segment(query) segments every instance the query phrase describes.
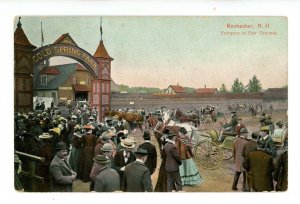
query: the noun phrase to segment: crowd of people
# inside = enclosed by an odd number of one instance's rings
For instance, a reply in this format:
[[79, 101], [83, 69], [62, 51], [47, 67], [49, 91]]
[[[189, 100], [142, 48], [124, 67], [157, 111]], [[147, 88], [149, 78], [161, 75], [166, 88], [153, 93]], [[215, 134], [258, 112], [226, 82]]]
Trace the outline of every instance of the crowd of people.
[[[54, 107], [23, 114], [15, 113], [15, 150], [45, 158], [45, 162], [36, 167], [37, 174], [45, 179], [38, 190], [46, 192], [72, 192], [74, 180], [79, 179], [85, 182], [90, 182], [90, 191], [103, 192], [123, 191], [128, 192], [161, 192], [182, 191], [182, 185], [198, 185], [202, 183], [203, 179], [193, 160], [193, 146], [185, 128], [181, 127], [178, 134], [169, 129], [165, 134], [166, 140], [159, 152], [162, 160], [156, 187], [152, 186], [151, 176], [157, 168], [157, 156], [156, 147], [151, 142], [151, 134], [148, 130], [141, 132], [144, 142], [138, 146], [134, 137], [130, 136], [130, 127], [124, 118], [119, 118], [114, 122], [109, 118], [103, 123], [97, 122], [97, 110], [84, 106], [70, 111], [64, 117], [59, 110]], [[281, 131], [277, 129], [283, 129], [283, 123], [279, 122], [274, 125], [268, 115], [260, 119], [261, 125], [260, 132], [250, 134], [241, 119], [237, 117], [236, 113], [232, 111], [232, 120], [224, 126], [227, 132], [233, 131], [237, 133], [237, 138], [234, 143], [233, 152], [234, 157], [235, 173], [232, 190], [236, 190], [241, 172], [243, 176], [243, 191], [274, 191], [273, 181], [277, 182], [275, 190], [287, 190], [287, 136], [284, 141], [284, 151], [278, 156], [276, 147], [270, 135]], [[24, 190], [18, 176], [21, 161], [16, 158], [15, 186], [17, 190]]]
[[232, 190], [236, 191], [240, 175], [242, 174], [243, 178], [241, 190], [245, 192], [253, 191], [257, 192], [268, 191], [286, 191], [288, 184], [287, 178], [288, 168], [288, 138], [287, 127], [283, 127], [285, 125], [282, 121], [278, 121], [274, 124], [272, 121], [272, 117], [263, 113], [261, 118], [259, 119], [260, 127], [258, 131], [250, 133], [241, 119], [237, 117], [236, 112], [232, 111], [231, 114], [231, 121], [224, 125], [225, 131], [223, 134], [223, 140], [228, 135], [236, 134], [236, 138], [233, 143], [233, 153], [235, 173], [232, 185]]

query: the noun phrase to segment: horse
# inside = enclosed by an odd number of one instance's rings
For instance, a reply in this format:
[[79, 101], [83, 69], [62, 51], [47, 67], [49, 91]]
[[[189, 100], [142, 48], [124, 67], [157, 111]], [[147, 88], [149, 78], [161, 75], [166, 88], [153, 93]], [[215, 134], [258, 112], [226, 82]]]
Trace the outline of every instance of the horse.
[[132, 130], [137, 128], [141, 130], [142, 131], [143, 131], [143, 127], [142, 127], [144, 119], [144, 117], [140, 114], [133, 112], [119, 112], [118, 117], [119, 121], [121, 119], [125, 119], [130, 125]]
[[176, 109], [174, 113], [175, 118], [179, 120], [181, 124], [182, 123], [189, 122], [193, 122], [193, 123], [195, 127], [199, 126], [199, 116], [197, 114], [193, 114], [185, 115], [181, 110], [177, 109]]

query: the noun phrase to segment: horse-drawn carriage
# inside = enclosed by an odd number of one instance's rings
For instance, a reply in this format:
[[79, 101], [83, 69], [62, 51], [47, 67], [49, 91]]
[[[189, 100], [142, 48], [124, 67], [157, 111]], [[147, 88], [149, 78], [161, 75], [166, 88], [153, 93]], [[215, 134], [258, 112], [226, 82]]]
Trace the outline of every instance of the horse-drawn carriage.
[[221, 131], [219, 133], [214, 129], [209, 129], [211, 130], [206, 130], [205, 134], [201, 133], [201, 137], [206, 138], [204, 139], [198, 139], [199, 141], [195, 144], [194, 149], [194, 157], [197, 163], [204, 168], [209, 169], [215, 169], [221, 165], [222, 161], [223, 160], [227, 160], [233, 157], [232, 151], [233, 145], [233, 141], [236, 139], [235, 134], [226, 134], [224, 139], [223, 142], [219, 142], [220, 133]]
[[204, 168], [209, 169], [216, 169], [222, 162], [222, 160], [232, 158], [232, 145], [236, 135], [226, 135], [226, 136], [222, 143], [218, 142], [221, 131], [220, 129], [219, 133], [214, 129], [204, 130], [198, 129], [191, 125], [182, 123], [177, 123], [169, 119], [168, 116], [166, 122], [159, 121], [154, 117], [149, 118], [150, 127], [153, 127], [153, 130], [160, 146], [160, 148], [162, 144], [160, 142], [164, 134], [164, 130], [169, 129], [173, 130], [174, 132], [178, 131], [179, 127], [185, 127], [187, 131], [189, 136], [192, 140], [192, 144], [194, 144], [194, 157], [197, 163]]

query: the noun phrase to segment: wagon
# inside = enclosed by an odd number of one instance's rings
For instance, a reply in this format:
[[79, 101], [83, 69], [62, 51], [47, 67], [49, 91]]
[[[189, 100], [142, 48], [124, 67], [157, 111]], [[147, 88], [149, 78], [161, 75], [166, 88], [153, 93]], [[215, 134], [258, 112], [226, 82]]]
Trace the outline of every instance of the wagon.
[[206, 139], [204, 139], [197, 142], [194, 146], [194, 157], [197, 163], [201, 166], [206, 169], [215, 169], [219, 167], [222, 163], [223, 160], [227, 160], [233, 157], [232, 151], [233, 147], [233, 141], [235, 140], [236, 136], [235, 134], [230, 135], [226, 135], [226, 136], [223, 142], [221, 144], [218, 140], [220, 134], [214, 129], [210, 129], [205, 132], [205, 134], [201, 134], [201, 136]]

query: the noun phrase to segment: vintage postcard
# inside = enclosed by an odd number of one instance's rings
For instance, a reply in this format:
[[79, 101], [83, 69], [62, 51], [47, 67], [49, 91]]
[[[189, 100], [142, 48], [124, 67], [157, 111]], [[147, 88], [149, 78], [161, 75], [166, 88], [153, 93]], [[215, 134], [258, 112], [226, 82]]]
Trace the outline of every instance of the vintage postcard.
[[287, 191], [288, 187], [288, 44], [288, 18], [284, 16], [156, 16], [88, 16], [15, 16], [14, 23], [14, 111], [15, 190], [22, 192], [225, 192], [272, 192]]

